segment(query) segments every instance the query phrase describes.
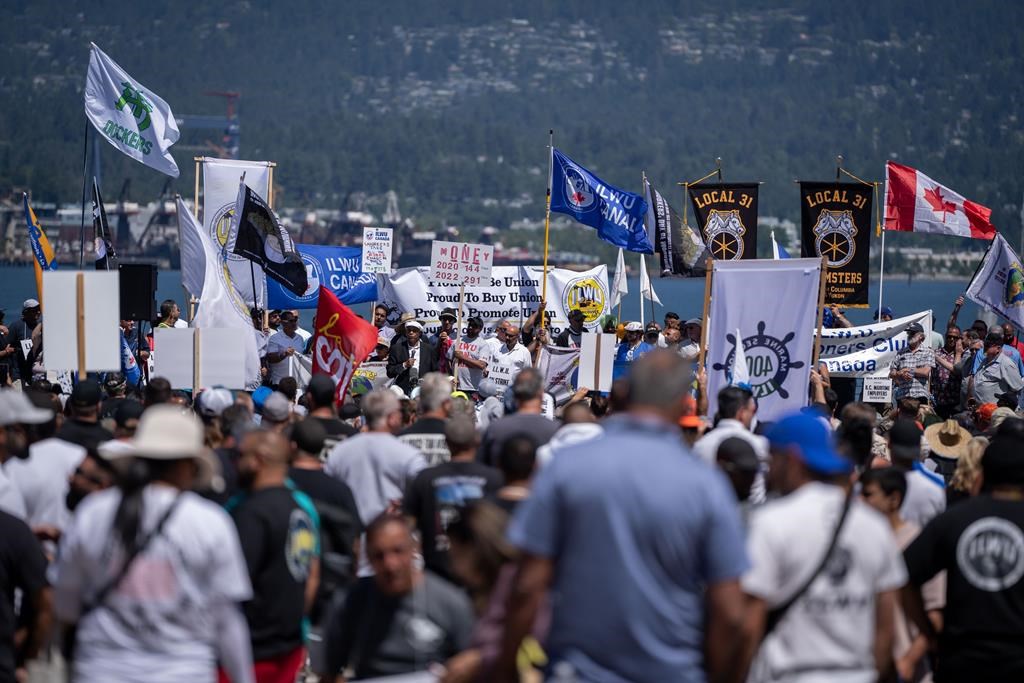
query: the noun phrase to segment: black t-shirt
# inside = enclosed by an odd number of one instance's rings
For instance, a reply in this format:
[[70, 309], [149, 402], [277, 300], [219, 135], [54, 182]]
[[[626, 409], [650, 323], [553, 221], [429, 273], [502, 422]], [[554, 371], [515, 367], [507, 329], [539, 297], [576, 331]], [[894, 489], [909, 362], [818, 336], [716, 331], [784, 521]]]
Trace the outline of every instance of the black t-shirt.
[[982, 495], [959, 503], [933, 519], [906, 550], [904, 555], [911, 583], [919, 586], [943, 570], [947, 570], [947, 589], [936, 677], [937, 682], [960, 680], [995, 681], [1024, 681], [1024, 525], [1024, 502], [994, 499], [988, 495]]
[[320, 518], [321, 538], [321, 580], [313, 617], [314, 623], [319, 623], [320, 611], [333, 592], [351, 583], [355, 573], [353, 544], [362, 531], [362, 524], [356, 503], [350, 488], [343, 482], [327, 475], [321, 470], [290, 468], [289, 477], [296, 487], [312, 499]]
[[430, 467], [422, 471], [410, 485], [403, 500], [405, 513], [415, 517], [421, 537], [422, 551], [426, 567], [446, 578], [453, 581], [448, 556], [449, 543], [446, 533], [447, 526], [457, 518], [460, 509], [474, 501], [489, 496], [502, 486], [503, 478], [499, 470], [471, 461], [453, 461]]
[[100, 443], [113, 439], [113, 434], [98, 423], [85, 422], [74, 418], [68, 418], [55, 434], [56, 438], [76, 444], [94, 452]]
[[16, 666], [13, 640], [16, 627], [16, 618], [14, 612], [14, 589], [22, 590], [22, 611], [28, 606], [27, 597], [33, 598], [46, 585], [45, 574], [47, 563], [41, 547], [28, 526], [21, 520], [5, 512], [0, 511], [0, 683], [14, 683]]
[[265, 660], [291, 652], [303, 643], [303, 626], [305, 587], [313, 560], [319, 553], [318, 516], [309, 497], [300, 491], [282, 485], [234, 497], [227, 507], [236, 525], [253, 587], [253, 599], [244, 604], [244, 612], [248, 622], [255, 660]]
[[399, 440], [416, 449], [422, 454], [429, 465], [436, 465], [450, 460], [450, 452], [444, 436], [446, 420], [432, 417], [423, 417], [398, 434]]
[[318, 420], [325, 429], [329, 437], [339, 440], [352, 436], [358, 433], [356, 429], [346, 422], [336, 417], [329, 417], [329, 418], [314, 416], [314, 419]]
[[100, 419], [113, 418], [117, 409], [121, 404], [130, 399], [123, 397], [110, 397], [106, 399], [101, 403], [100, 412]]

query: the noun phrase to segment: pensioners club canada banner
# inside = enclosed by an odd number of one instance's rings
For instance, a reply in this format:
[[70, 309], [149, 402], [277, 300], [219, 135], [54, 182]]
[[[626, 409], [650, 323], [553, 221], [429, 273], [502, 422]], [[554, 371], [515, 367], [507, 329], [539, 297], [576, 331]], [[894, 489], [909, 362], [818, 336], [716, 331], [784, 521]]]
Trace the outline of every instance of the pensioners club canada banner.
[[[541, 301], [543, 268], [539, 266], [494, 266], [486, 283], [465, 286], [462, 309], [463, 327], [468, 317], [479, 316], [483, 321], [485, 333], [490, 333], [502, 319], [508, 319], [518, 324], [536, 311]], [[431, 281], [430, 267], [402, 268], [391, 275], [378, 275], [378, 301], [388, 308], [388, 324], [396, 324], [403, 312], [412, 312], [428, 331], [436, 332], [439, 326], [438, 314], [446, 307], [459, 308], [459, 284]], [[568, 326], [568, 313], [575, 308], [583, 311], [585, 328], [595, 332], [600, 326], [601, 319], [611, 311], [606, 266], [602, 265], [582, 272], [549, 267], [547, 283], [547, 325], [553, 336]]]
[[928, 310], [892, 320], [858, 327], [823, 329], [819, 352], [820, 361], [827, 366], [830, 376], [839, 377], [863, 377], [871, 375], [887, 374], [891, 364], [898, 352], [906, 348], [906, 329], [912, 322], [921, 324], [927, 336], [931, 331], [932, 311]]
[[826, 277], [825, 303], [861, 308], [868, 307], [869, 257], [873, 187], [859, 183], [817, 182], [800, 182], [802, 257], [826, 257], [828, 266]]

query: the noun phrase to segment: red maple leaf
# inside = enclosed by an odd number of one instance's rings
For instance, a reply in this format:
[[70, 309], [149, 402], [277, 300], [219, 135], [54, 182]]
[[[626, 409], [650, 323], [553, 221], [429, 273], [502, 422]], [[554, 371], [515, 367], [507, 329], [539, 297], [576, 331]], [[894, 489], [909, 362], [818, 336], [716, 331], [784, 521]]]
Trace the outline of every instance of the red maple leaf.
[[942, 213], [943, 224], [945, 223], [946, 213], [955, 214], [958, 208], [955, 203], [946, 201], [942, 194], [939, 187], [935, 187], [930, 189], [926, 189], [924, 193], [924, 199], [928, 202], [935, 213]]

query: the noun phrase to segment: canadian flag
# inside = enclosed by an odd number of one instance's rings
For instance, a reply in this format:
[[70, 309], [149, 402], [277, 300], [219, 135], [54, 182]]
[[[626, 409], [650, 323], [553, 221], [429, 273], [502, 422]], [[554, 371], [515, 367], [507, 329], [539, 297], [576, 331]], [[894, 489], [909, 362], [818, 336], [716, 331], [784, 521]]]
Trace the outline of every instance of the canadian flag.
[[991, 240], [996, 235], [996, 228], [991, 222], [991, 209], [966, 199], [961, 195], [933, 180], [916, 169], [887, 161], [886, 175], [885, 230], [936, 233]]

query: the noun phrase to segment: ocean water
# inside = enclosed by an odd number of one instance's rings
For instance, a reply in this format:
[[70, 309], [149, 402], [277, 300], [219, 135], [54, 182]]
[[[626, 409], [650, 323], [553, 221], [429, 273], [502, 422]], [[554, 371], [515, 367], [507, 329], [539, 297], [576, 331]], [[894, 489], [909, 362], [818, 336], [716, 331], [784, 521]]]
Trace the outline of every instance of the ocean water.
[[[892, 307], [897, 317], [925, 310], [931, 309], [940, 325], [947, 319], [956, 298], [965, 291], [969, 280], [937, 280], [909, 279], [905, 275], [886, 277], [884, 285], [884, 305]], [[663, 305], [653, 305], [654, 318], [661, 323], [665, 312], [674, 311], [684, 320], [693, 317], [702, 317], [705, 279], [653, 278], [653, 286]], [[0, 310], [6, 311], [6, 321], [11, 322], [19, 318], [22, 303], [25, 299], [37, 297], [33, 268], [26, 266], [0, 266]], [[181, 285], [180, 271], [158, 271], [157, 303], [168, 298], [176, 300], [184, 313], [186, 297]], [[622, 304], [622, 318], [626, 320], [638, 320], [640, 316], [639, 281], [636, 276], [628, 280], [629, 293]], [[871, 321], [878, 299], [878, 280], [872, 280], [870, 287], [871, 308], [865, 309], [847, 309], [847, 317], [855, 324], [864, 324]], [[982, 312], [972, 303], [968, 301], [961, 312], [960, 323], [968, 325]], [[301, 324], [307, 329], [311, 329], [314, 310], [301, 311]], [[355, 305], [356, 312], [367, 318], [371, 317], [371, 303]], [[644, 320], [651, 320], [651, 302], [644, 301]]]

